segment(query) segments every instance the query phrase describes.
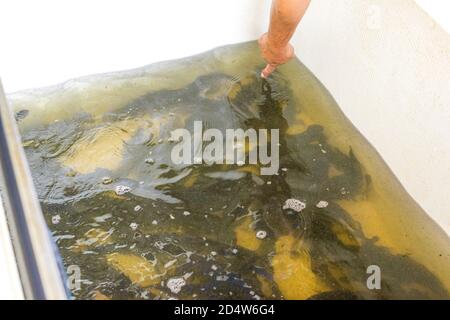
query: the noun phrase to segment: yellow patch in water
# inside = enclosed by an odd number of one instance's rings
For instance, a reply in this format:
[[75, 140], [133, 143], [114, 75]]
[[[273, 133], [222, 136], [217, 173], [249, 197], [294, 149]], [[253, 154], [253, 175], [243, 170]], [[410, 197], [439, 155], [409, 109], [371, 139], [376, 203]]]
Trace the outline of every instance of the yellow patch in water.
[[304, 250], [296, 248], [297, 240], [291, 236], [284, 236], [277, 239], [275, 246], [276, 253], [272, 260], [272, 264], [274, 275], [274, 279], [284, 297], [291, 300], [303, 300], [320, 293], [328, 290], [328, 287], [314, 273], [311, 268], [311, 259], [308, 253]]
[[149, 261], [142, 257], [130, 254], [111, 253], [106, 256], [106, 261], [117, 270], [129, 278], [132, 283], [140, 286], [141, 287], [147, 287], [161, 282], [161, 275], [156, 272], [155, 268]]
[[288, 128], [286, 132], [287, 135], [297, 135], [302, 133], [306, 131], [308, 127], [309, 126], [314, 124], [314, 121], [307, 115], [303, 113], [298, 113], [295, 118], [294, 123], [291, 124]]
[[400, 248], [400, 240], [393, 238], [390, 228], [386, 223], [385, 214], [381, 214], [371, 202], [366, 201], [341, 200], [337, 203], [353, 217], [356, 221], [360, 222], [363, 231], [366, 237], [370, 238], [377, 237], [378, 239], [377, 244], [387, 247], [391, 249]]
[[122, 195], [118, 195], [115, 191], [109, 190], [102, 193], [102, 195], [106, 198], [113, 199], [124, 200], [128, 200], [128, 198], [127, 197]]
[[255, 175], [258, 176], [260, 175], [260, 167], [257, 165], [248, 165], [241, 167], [237, 169], [237, 171], [250, 173]]
[[287, 135], [297, 135], [303, 133], [306, 129], [307, 127], [303, 124], [296, 124], [289, 126], [289, 127], [286, 132]]
[[123, 159], [125, 150], [126, 144], [136, 133], [141, 128], [150, 130], [148, 121], [139, 119], [125, 120], [98, 128], [92, 129], [90, 133], [75, 143], [69, 149], [59, 160], [63, 165], [72, 169], [79, 173], [85, 174], [94, 172], [99, 168], [107, 169], [112, 171], [118, 169]]
[[242, 89], [242, 86], [238, 83], [232, 86], [231, 87], [228, 92], [228, 98], [232, 100], [236, 98], [238, 94]]
[[332, 231], [334, 234], [343, 245], [351, 247], [360, 247], [360, 243], [357, 238], [354, 237], [349, 230], [345, 229], [343, 225], [336, 223], [331, 226]]
[[261, 245], [261, 241], [256, 238], [256, 234], [251, 225], [252, 221], [251, 217], [246, 217], [241, 224], [236, 227], [234, 231], [235, 232], [236, 240], [237, 245], [243, 248], [247, 249], [251, 251], [257, 251]]
[[105, 295], [99, 291], [94, 291], [93, 296], [92, 294], [92, 299], [95, 300], [111, 300], [111, 298]]
[[112, 244], [113, 242], [111, 238], [112, 230], [106, 231], [99, 228], [92, 228], [85, 233], [83, 238], [77, 240], [75, 244], [69, 248], [71, 250], [75, 252], [81, 252], [85, 250], [89, 247], [98, 247], [103, 245]]
[[185, 188], [189, 188], [193, 186], [198, 179], [198, 174], [193, 174], [189, 176], [188, 176], [183, 185]]

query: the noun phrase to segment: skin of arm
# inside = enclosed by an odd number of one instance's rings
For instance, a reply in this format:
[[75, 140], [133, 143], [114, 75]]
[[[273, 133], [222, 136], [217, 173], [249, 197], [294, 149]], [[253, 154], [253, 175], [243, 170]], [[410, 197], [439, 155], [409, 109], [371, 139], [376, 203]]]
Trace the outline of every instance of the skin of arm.
[[294, 57], [294, 49], [289, 43], [290, 40], [303, 17], [310, 3], [310, 0], [273, 0], [272, 4], [269, 31], [260, 37], [259, 42], [261, 53], [268, 64], [262, 72], [261, 76], [266, 79], [278, 66], [287, 62]]

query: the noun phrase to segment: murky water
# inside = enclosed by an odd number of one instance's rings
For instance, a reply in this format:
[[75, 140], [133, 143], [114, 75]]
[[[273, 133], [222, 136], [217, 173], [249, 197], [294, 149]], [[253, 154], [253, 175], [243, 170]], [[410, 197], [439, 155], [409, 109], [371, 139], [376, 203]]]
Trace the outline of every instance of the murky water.
[[[199, 56], [114, 74], [81, 78], [54, 88], [15, 94], [10, 97], [19, 117], [23, 142], [46, 219], [61, 253], [65, 266], [79, 265], [82, 280], [72, 291], [75, 298], [84, 299], [128, 298], [135, 299], [309, 299], [448, 298], [450, 257], [449, 239], [408, 196], [378, 155], [342, 114], [326, 90], [298, 60], [284, 66], [267, 82], [258, 77], [263, 64], [254, 42], [217, 49]], [[280, 129], [280, 168], [277, 175], [262, 176], [259, 165], [174, 165], [170, 156], [174, 143], [170, 138], [170, 131], [180, 128], [192, 130], [194, 121], [202, 121], [204, 128], [231, 129]], [[381, 289], [369, 289], [366, 283], [375, 284], [370, 265], [381, 270]], [[257, 147], [248, 145], [246, 151]]]

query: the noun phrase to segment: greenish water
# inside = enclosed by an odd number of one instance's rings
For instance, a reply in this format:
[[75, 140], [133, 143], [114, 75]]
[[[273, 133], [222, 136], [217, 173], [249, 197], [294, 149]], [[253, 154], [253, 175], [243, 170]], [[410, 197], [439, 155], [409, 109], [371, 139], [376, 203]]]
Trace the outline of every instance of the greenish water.
[[[199, 56], [115, 74], [83, 78], [57, 88], [17, 95], [11, 98], [15, 109], [26, 115], [20, 119], [23, 142], [45, 217], [60, 250], [65, 266], [78, 265], [81, 272], [80, 287], [71, 290], [77, 299], [169, 299], [341, 299], [449, 298], [449, 240], [404, 191], [379, 156], [342, 114], [326, 90], [299, 61], [290, 62], [266, 82], [258, 76], [263, 65], [254, 42], [217, 49]], [[170, 132], [181, 127], [193, 131], [193, 121], [202, 121], [204, 128], [231, 129], [280, 129], [280, 168], [277, 175], [261, 176], [259, 165], [173, 165], [170, 156], [174, 144], [170, 139]], [[372, 265], [379, 266], [381, 271], [381, 290], [367, 289], [367, 268]], [[306, 204], [300, 213], [284, 205], [291, 198]]]

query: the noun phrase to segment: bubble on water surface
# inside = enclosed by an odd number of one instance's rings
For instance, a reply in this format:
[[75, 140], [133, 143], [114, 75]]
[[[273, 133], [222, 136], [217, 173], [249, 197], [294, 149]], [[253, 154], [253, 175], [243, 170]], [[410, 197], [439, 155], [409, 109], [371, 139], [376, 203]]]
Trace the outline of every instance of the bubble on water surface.
[[172, 293], [177, 294], [181, 291], [181, 290], [186, 284], [186, 282], [184, 278], [180, 277], [181, 278], [172, 278], [167, 281], [167, 286], [171, 291]]
[[111, 179], [113, 178], [107, 177], [103, 177], [102, 179], [102, 183], [106, 185], [109, 184], [111, 184], [113, 180]]
[[52, 223], [55, 224], [59, 224], [61, 220], [61, 219], [60, 215], [56, 215], [52, 217]]
[[326, 201], [320, 200], [322, 201], [319, 201], [316, 205], [317, 208], [322, 208], [320, 209], [328, 207], [328, 204], [330, 204]]
[[138, 224], [133, 222], [133, 223], [130, 224], [130, 228], [133, 230], [136, 230], [138, 228]]
[[265, 239], [267, 236], [267, 232], [263, 230], [261, 230], [256, 233], [256, 237], [261, 240]]
[[119, 185], [115, 187], [115, 193], [118, 195], [123, 195], [130, 192], [131, 190], [131, 188], [127, 186]]
[[299, 200], [295, 199], [287, 199], [283, 207], [283, 210], [288, 210], [288, 209], [292, 210], [296, 212], [300, 212], [304, 210], [306, 208], [306, 204], [303, 202]]

